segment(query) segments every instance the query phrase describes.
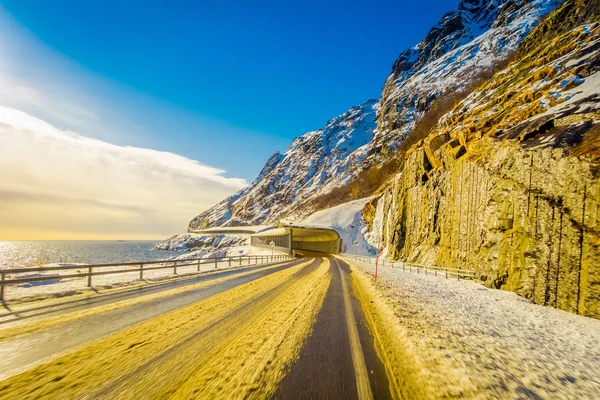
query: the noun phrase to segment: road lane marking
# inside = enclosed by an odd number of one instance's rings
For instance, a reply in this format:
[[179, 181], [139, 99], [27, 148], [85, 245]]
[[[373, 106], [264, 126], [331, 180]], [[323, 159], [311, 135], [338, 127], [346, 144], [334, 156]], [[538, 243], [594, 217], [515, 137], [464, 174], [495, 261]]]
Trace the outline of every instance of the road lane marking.
[[360, 304], [378, 356], [384, 365], [392, 399], [413, 399], [436, 398], [434, 394], [429, 393], [428, 387], [425, 383], [431, 377], [422, 375], [424, 370], [417, 358], [415, 358], [414, 349], [407, 343], [404, 330], [399, 324], [397, 317], [374, 285], [373, 277], [351, 262], [344, 260], [351, 270], [350, 280], [353, 292]]
[[[254, 304], [250, 319], [225, 341], [221, 340], [211, 353], [206, 354], [204, 360], [198, 363], [196, 371], [181, 382], [173, 382], [172, 386], [178, 388], [171, 397], [176, 398], [190, 398], [191, 393], [197, 398], [227, 398], [231, 399], [262, 398], [270, 398], [277, 389], [287, 370], [297, 359], [308, 335], [309, 336], [330, 284], [330, 263], [321, 259], [317, 269], [303, 276], [276, 295], [266, 304]], [[157, 398], [165, 398], [168, 392], [164, 391], [157, 394]]]
[[351, 349], [351, 352], [355, 376], [358, 395], [359, 400], [374, 399], [370, 384], [365, 360], [361, 345], [354, 315], [352, 308], [349, 292], [346, 284], [344, 275], [337, 259], [330, 258], [335, 261], [340, 273], [344, 300], [345, 313]]

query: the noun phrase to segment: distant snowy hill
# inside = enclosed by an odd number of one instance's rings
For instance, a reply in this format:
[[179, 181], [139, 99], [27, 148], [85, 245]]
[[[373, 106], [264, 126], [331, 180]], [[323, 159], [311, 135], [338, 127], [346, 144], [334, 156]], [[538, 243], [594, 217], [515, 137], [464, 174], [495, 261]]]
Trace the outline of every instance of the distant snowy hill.
[[268, 161], [256, 180], [249, 186], [194, 218], [189, 226], [192, 230], [209, 226], [259, 224], [278, 221], [285, 218], [300, 219], [306, 215], [294, 214], [295, 206], [348, 182], [363, 169], [384, 159], [386, 154], [402, 140], [418, 120], [440, 95], [447, 91], [469, 83], [479, 72], [511, 53], [544, 15], [556, 8], [560, 0], [463, 0], [456, 11], [447, 12], [419, 44], [402, 52], [394, 64], [391, 75], [386, 79], [380, 102], [373, 100], [352, 108], [343, 114], [331, 120], [321, 129], [307, 133], [295, 139], [285, 154], [275, 153]]
[[295, 139], [285, 154], [275, 153], [268, 161], [256, 180], [249, 186], [193, 219], [190, 224], [191, 230], [208, 226], [223, 225], [230, 226], [271, 222], [287, 216], [294, 204], [318, 193], [343, 184], [349, 181], [356, 166], [361, 164], [368, 150], [375, 128], [375, 119], [378, 103], [373, 99], [332, 119], [321, 129], [307, 133]]

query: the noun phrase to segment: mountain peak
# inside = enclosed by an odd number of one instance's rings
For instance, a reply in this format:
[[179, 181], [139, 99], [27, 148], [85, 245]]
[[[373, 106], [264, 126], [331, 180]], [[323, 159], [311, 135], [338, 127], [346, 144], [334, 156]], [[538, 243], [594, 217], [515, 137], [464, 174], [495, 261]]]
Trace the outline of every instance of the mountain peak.
[[448, 91], [463, 85], [480, 72], [507, 57], [539, 22], [539, 17], [555, 9], [562, 1], [556, 0], [462, 0], [457, 10], [446, 13], [417, 46], [404, 50], [397, 59], [382, 91], [381, 108], [377, 118], [379, 134], [373, 149], [393, 148], [395, 142], [402, 140], [437, 97]]
[[257, 177], [252, 184], [255, 184], [259, 182], [267, 175], [283, 160], [285, 156], [278, 151], [271, 155]]

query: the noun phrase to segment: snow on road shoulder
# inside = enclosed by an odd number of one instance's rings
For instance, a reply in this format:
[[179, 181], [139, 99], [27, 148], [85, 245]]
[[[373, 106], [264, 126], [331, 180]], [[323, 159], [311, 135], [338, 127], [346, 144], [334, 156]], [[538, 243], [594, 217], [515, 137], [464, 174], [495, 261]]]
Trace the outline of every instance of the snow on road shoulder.
[[[330, 208], [316, 212], [299, 223], [302, 225], [335, 229], [340, 235], [342, 239], [342, 252], [354, 253], [357, 252], [361, 255], [373, 255], [376, 250], [372, 245], [368, 243], [366, 238], [368, 231], [368, 227], [362, 216], [362, 211], [365, 205], [372, 198], [370, 197], [349, 202]], [[355, 246], [355, 240], [359, 243]]]
[[[540, 306], [511, 292], [489, 289], [475, 282], [450, 280], [430, 275], [412, 273], [396, 268], [380, 266], [376, 286], [392, 307], [398, 323], [425, 368], [424, 373], [434, 380], [444, 380], [450, 397], [455, 396], [475, 398], [596, 398], [600, 390], [600, 378], [597, 372], [600, 368], [600, 321], [547, 307]], [[347, 260], [365, 272], [373, 274], [374, 266]], [[449, 376], [460, 376], [460, 380], [450, 380]]]

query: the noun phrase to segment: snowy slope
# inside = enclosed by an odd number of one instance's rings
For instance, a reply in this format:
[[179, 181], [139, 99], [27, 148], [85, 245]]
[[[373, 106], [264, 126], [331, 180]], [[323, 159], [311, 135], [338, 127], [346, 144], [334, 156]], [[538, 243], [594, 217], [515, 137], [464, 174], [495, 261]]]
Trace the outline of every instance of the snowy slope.
[[342, 252], [364, 255], [374, 255], [377, 249], [368, 241], [371, 235], [368, 231], [368, 227], [362, 216], [362, 211], [365, 205], [371, 198], [365, 198], [345, 203], [335, 207], [319, 211], [309, 216], [300, 223], [309, 226], [331, 228], [335, 229], [340, 235], [342, 239]]

